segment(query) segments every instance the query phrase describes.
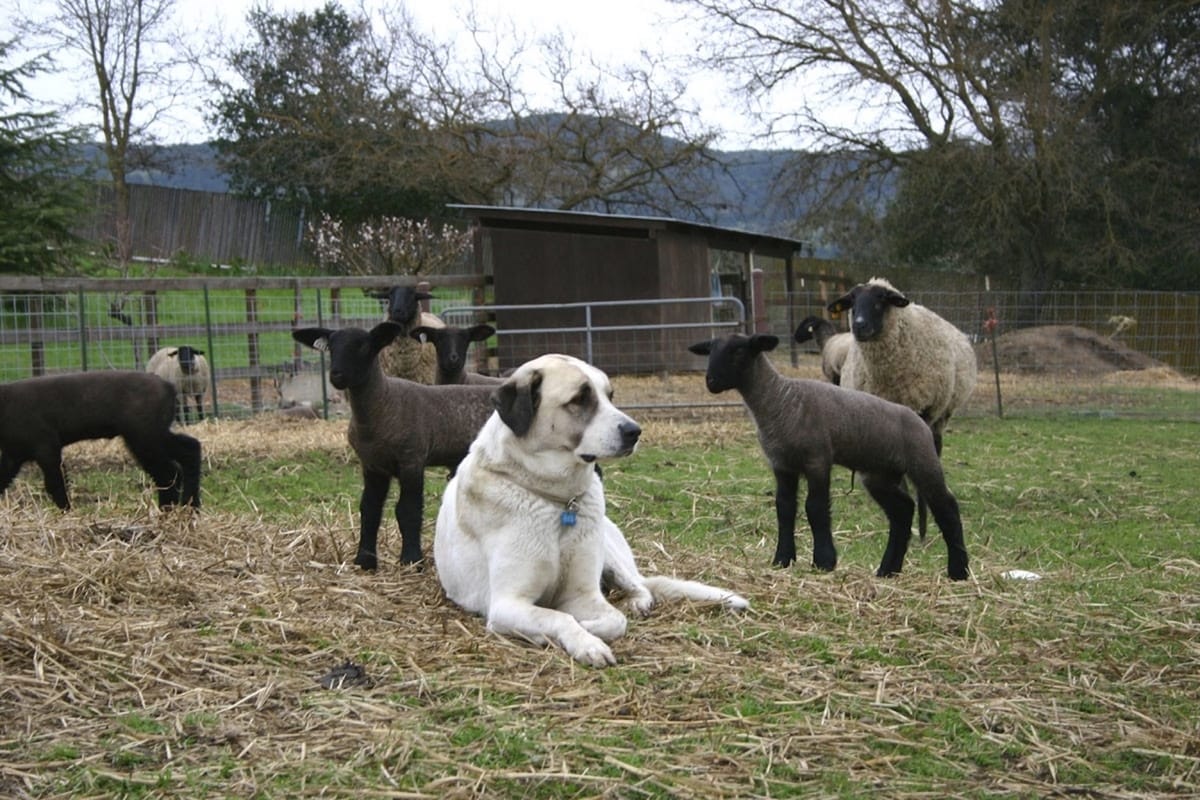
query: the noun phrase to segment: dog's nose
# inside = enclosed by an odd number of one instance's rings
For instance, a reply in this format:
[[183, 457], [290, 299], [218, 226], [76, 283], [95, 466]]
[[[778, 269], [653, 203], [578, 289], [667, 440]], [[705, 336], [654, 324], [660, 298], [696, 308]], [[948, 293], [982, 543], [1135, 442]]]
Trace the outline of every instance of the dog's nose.
[[640, 426], [631, 419], [620, 424], [618, 429], [621, 436], [623, 446], [627, 448], [632, 448], [638, 441], [640, 436], [641, 430]]

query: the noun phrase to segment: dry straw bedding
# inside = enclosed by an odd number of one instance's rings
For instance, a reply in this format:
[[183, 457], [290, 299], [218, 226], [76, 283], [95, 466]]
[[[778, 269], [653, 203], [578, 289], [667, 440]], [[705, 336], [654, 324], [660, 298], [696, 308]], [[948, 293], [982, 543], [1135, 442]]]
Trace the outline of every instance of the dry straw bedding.
[[[509, 795], [759, 797], [838, 793], [837, 775], [855, 792], [900, 796], [1081, 794], [1102, 797], [1199, 796], [1200, 748], [1195, 720], [1129, 704], [1132, 695], [1196, 704], [1200, 663], [1200, 594], [1157, 596], [1132, 619], [1047, 583], [1015, 584], [996, 577], [986, 545], [975, 549], [977, 577], [960, 585], [944, 581], [938, 541], [902, 579], [882, 581], [845, 567], [830, 575], [768, 568], [774, 528], [749, 545], [743, 536], [683, 547], [667, 536], [633, 486], [613, 493], [614, 514], [624, 524], [643, 567], [727, 584], [752, 599], [753, 610], [737, 617], [715, 608], [670, 606], [638, 621], [614, 648], [620, 664], [604, 671], [581, 668], [559, 652], [494, 637], [443, 599], [434, 573], [388, 564], [374, 575], [348, 565], [357, 521], [333, 504], [301, 510], [284, 520], [207, 508], [199, 518], [157, 512], [147, 491], [140, 512], [98, 501], [61, 514], [39, 496], [36, 481], [24, 481], [0, 500], [0, 667], [0, 795], [10, 797], [112, 796], [140, 789], [146, 795], [472, 797]], [[345, 454], [344, 424], [264, 420], [203, 426], [208, 468], [233, 460], [318, 452]], [[752, 433], [739, 414], [702, 422], [647, 421], [647, 439], [753, 447]], [[1071, 784], [1098, 755], [1118, 752], [1159, 765], [1150, 786]], [[1167, 670], [1131, 653], [1078, 663], [1078, 648], [1127, 635], [1133, 627], [1147, 651], [1173, 646], [1186, 656]], [[71, 454], [77, 463], [123, 460], [118, 446], [96, 443]], [[363, 668], [339, 686], [324, 689], [320, 680], [349, 660]], [[697, 498], [694, 514], [711, 514], [730, 498]], [[1162, 566], [1200, 577], [1200, 563], [1178, 558]], [[921, 735], [948, 725], [961, 732], [961, 741]], [[839, 531], [839, 542], [860, 534], [883, 546], [880, 532]]]

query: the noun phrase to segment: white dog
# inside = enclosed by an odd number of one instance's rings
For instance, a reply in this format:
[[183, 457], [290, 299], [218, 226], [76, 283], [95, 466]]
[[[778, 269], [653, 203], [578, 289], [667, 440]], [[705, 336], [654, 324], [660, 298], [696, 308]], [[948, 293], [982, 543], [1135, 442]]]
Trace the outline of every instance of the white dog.
[[612, 404], [608, 376], [583, 361], [564, 355], [545, 355], [523, 365], [496, 391], [496, 413], [486, 422], [446, 488], [437, 520], [434, 549], [437, 572], [447, 596], [466, 610], [486, 617], [488, 629], [541, 644], [555, 643], [583, 664], [602, 666], [616, 663], [608, 644], [626, 633], [626, 618], [601, 592], [601, 579], [626, 593], [632, 611], [644, 615], [656, 602], [679, 598], [722, 603], [734, 611], [748, 608], [748, 601], [732, 592], [695, 582], [640, 574], [625, 536], [606, 515], [603, 485], [593, 463], [598, 460], [632, 454], [642, 429]]

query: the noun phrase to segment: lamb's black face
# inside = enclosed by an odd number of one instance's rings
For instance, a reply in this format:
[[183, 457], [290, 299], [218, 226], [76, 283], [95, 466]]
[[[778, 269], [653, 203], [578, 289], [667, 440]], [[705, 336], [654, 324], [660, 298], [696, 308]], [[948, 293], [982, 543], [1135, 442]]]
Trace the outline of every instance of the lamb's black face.
[[292, 335], [295, 341], [328, 354], [330, 359], [330, 383], [339, 390], [354, 388], [365, 383], [371, 375], [372, 363], [381, 349], [391, 343], [402, 331], [401, 327], [389, 321], [384, 321], [369, 332], [358, 328], [348, 328], [336, 331], [324, 328], [308, 328], [293, 330]]
[[370, 335], [365, 330], [354, 328], [346, 328], [332, 333], [328, 338], [328, 353], [330, 357], [330, 382], [337, 390], [346, 390], [360, 384], [365, 378], [371, 361], [379, 351], [373, 351]]
[[799, 323], [794, 333], [793, 339], [798, 343], [803, 343], [814, 339], [817, 323], [817, 317], [807, 317]]
[[778, 343], [778, 337], [767, 335], [746, 336], [741, 334], [733, 334], [726, 337], [690, 345], [689, 350], [695, 354], [709, 356], [705, 379], [707, 389], [714, 394], [738, 388], [742, 385], [744, 375], [760, 353], [774, 349]]
[[858, 285], [847, 295], [830, 305], [830, 310], [837, 311], [851, 310], [850, 328], [856, 340], [860, 342], [867, 342], [875, 339], [883, 333], [887, 315], [891, 308], [907, 306], [910, 301], [902, 294], [889, 287], [874, 284]]

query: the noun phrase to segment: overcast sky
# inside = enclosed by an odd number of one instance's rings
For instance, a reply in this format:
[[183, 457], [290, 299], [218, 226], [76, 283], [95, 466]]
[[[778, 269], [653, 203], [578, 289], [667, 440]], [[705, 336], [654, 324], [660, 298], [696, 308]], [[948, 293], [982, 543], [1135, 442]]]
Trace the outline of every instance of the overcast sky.
[[[561, 30], [577, 52], [591, 54], [596, 60], [616, 64], [636, 61], [643, 50], [659, 57], [681, 59], [694, 51], [695, 28], [677, 23], [680, 11], [663, 0], [473, 0], [477, 15], [483, 23], [511, 21], [516, 29], [532, 39]], [[211, 38], [219, 33], [228, 39], [243, 40], [247, 12], [257, 4], [275, 11], [311, 10], [325, 4], [325, 0], [180, 0], [176, 9], [181, 25], [192, 37]], [[697, 110], [702, 124], [725, 132], [718, 146], [728, 150], [752, 145], [758, 126], [739, 110], [742, 104], [727, 91], [726, 81], [716, 75], [700, 75], [689, 81], [685, 104]], [[463, 19], [472, 0], [407, 0], [406, 6], [421, 27], [439, 40], [449, 40], [464, 33]], [[197, 103], [186, 104], [175, 112], [175, 121], [158, 126], [155, 131], [163, 142], [200, 141], [210, 138]], [[29, 87], [52, 104], [69, 101], [77, 81], [65, 75], [56, 77], [47, 76]], [[0, 0], [4, 19], [11, 19], [18, 10], [46, 8], [46, 0]], [[342, 7], [357, 9], [357, 0], [349, 0]], [[90, 117], [75, 117], [74, 121], [95, 123]]]

